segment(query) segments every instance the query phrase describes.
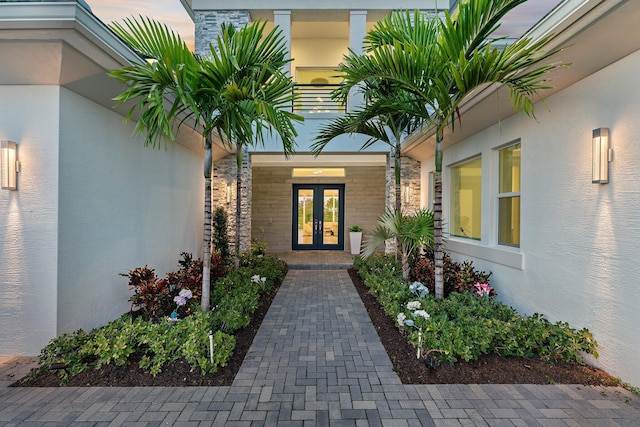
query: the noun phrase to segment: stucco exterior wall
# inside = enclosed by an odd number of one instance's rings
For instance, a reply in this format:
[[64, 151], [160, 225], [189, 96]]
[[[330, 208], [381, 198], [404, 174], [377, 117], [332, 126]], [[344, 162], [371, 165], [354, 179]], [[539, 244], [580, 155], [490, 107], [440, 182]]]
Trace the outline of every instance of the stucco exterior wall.
[[17, 191], [0, 190], [0, 355], [37, 355], [42, 347], [56, 332], [55, 326], [57, 297], [56, 291], [57, 267], [58, 153], [58, 100], [59, 88], [55, 86], [0, 86], [0, 99], [12, 101], [0, 103], [0, 138], [15, 141], [18, 145], [18, 157], [21, 163]]
[[[471, 258], [479, 268], [494, 272], [491, 281], [501, 300], [528, 314], [537, 312], [546, 314], [550, 319], [567, 321], [576, 328], [588, 327], [602, 346], [599, 359], [592, 362], [635, 386], [640, 385], [640, 371], [636, 357], [640, 350], [640, 294], [637, 289], [640, 266], [637, 258], [640, 238], [640, 181], [638, 177], [640, 126], [640, 92], [636, 78], [640, 71], [640, 53], [636, 52], [547, 99], [545, 105], [537, 105], [537, 122], [523, 115], [516, 115], [450, 148], [444, 155], [445, 166], [481, 153], [483, 161], [482, 241], [477, 243], [451, 238], [447, 247], [459, 258]], [[517, 249], [497, 246], [497, 147], [518, 139], [522, 142], [521, 247]], [[600, 127], [608, 127], [614, 155], [610, 167], [610, 184], [591, 184], [591, 131]], [[445, 219], [448, 219], [449, 181], [446, 167], [444, 192]], [[424, 187], [428, 181], [429, 167], [424, 167], [422, 177]]]
[[[252, 238], [266, 242], [268, 253], [274, 253], [290, 251], [292, 247], [292, 200], [294, 183], [345, 184], [345, 230], [352, 225], [357, 224], [364, 228], [365, 234], [375, 228], [378, 218], [384, 210], [385, 202], [385, 181], [386, 167], [373, 166], [347, 167], [345, 178], [292, 178], [292, 168], [278, 167], [254, 167], [252, 171]], [[345, 231], [345, 251], [350, 251], [349, 234]]]
[[155, 268], [157, 276], [164, 277], [166, 272], [177, 269], [181, 251], [185, 251], [201, 257], [204, 185], [201, 156], [177, 144], [169, 146], [168, 150], [144, 148], [142, 136], [133, 136], [133, 124], [123, 124], [123, 117], [63, 88], [60, 99], [60, 137], [58, 287], [59, 304], [57, 334], [102, 325], [130, 309], [128, 299], [131, 295], [126, 279], [118, 274], [145, 265]]

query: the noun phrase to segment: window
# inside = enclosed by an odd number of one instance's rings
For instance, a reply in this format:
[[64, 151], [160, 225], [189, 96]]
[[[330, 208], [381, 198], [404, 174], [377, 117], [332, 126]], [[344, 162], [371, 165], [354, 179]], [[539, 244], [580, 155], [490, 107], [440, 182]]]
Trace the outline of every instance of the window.
[[516, 144], [499, 150], [499, 178], [498, 201], [498, 244], [519, 247], [520, 243], [520, 193], [521, 159], [521, 143]]
[[482, 196], [481, 192], [482, 182], [482, 160], [480, 156], [476, 158], [451, 168], [451, 202], [450, 235], [480, 240], [481, 236], [481, 210]]

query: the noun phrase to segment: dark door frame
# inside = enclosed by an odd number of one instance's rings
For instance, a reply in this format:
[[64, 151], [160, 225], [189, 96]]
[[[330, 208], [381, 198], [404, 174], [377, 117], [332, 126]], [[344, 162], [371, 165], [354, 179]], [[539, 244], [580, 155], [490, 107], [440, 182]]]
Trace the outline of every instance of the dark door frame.
[[[292, 211], [292, 250], [344, 250], [344, 204], [345, 184], [293, 184]], [[298, 242], [298, 192], [305, 189], [313, 190], [314, 197], [313, 204], [313, 223], [312, 244], [302, 244]], [[326, 189], [334, 190], [338, 190], [338, 244], [323, 244], [324, 229], [322, 221], [324, 212], [324, 203], [323, 194]]]

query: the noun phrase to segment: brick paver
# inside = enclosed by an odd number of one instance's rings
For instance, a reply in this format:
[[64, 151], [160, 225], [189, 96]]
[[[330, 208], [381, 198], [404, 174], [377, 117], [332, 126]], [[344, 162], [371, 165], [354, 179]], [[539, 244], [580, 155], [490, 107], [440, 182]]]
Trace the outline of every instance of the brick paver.
[[159, 387], [111, 388], [0, 388], [0, 426], [61, 426], [65, 425], [110, 426], [145, 426], [168, 425], [195, 426], [533, 426], [640, 426], [640, 399], [623, 388], [606, 388], [569, 385], [403, 385], [398, 378], [357, 293], [344, 269], [316, 270], [306, 267], [302, 270], [290, 270], [258, 332], [233, 385], [228, 387], [163, 388]]

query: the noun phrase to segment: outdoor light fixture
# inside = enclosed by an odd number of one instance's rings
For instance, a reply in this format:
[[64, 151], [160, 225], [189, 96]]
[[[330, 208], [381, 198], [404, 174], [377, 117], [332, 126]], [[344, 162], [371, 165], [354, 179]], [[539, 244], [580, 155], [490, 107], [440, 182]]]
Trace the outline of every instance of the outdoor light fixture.
[[231, 201], [231, 185], [229, 184], [227, 184], [226, 189], [226, 199], [228, 205]]
[[608, 183], [609, 179], [608, 164], [612, 158], [612, 149], [609, 148], [609, 128], [599, 128], [593, 130], [592, 135], [592, 183], [598, 183], [603, 184]]
[[411, 187], [408, 185], [407, 184], [404, 188], [404, 202], [406, 203], [410, 203], [412, 194], [411, 193]]
[[17, 174], [19, 171], [19, 162], [17, 159], [17, 146], [15, 142], [3, 140], [0, 143], [0, 180], [2, 189], [13, 190], [17, 190]]

